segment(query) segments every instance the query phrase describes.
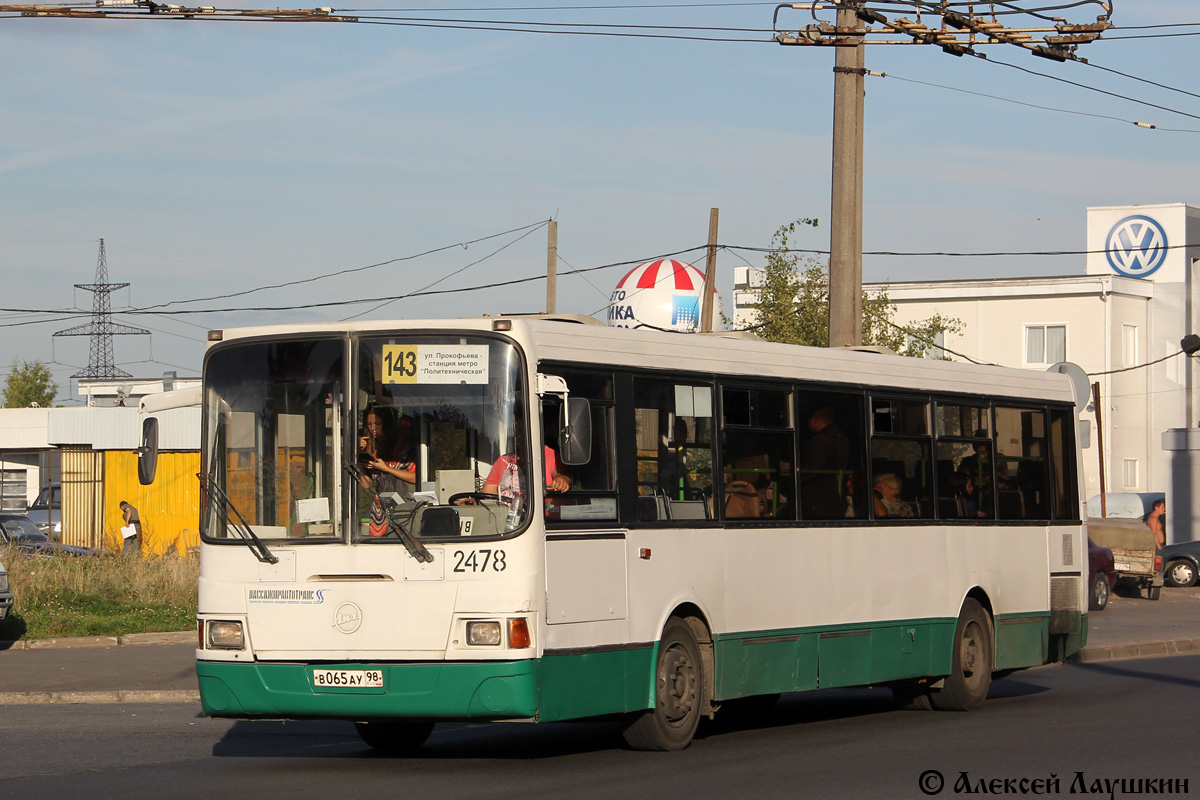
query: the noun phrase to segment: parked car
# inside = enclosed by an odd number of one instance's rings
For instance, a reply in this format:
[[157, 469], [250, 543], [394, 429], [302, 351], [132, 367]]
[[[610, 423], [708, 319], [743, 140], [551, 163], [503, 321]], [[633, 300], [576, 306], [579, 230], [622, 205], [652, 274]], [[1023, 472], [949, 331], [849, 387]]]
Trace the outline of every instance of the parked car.
[[52, 541], [62, 542], [61, 510], [62, 504], [61, 483], [53, 483], [47, 487], [43, 487], [37, 498], [28, 508], [25, 515], [36, 527], [39, 531], [45, 535]]
[[1089, 610], [1096, 611], [1104, 610], [1117, 579], [1113, 554], [1111, 548], [1097, 545], [1089, 539], [1088, 544], [1089, 572]]
[[8, 576], [4, 564], [0, 562], [0, 620], [5, 619], [13, 607], [14, 598], [9, 587]]
[[1196, 585], [1200, 568], [1200, 540], [1170, 545], [1162, 548], [1161, 552], [1164, 565], [1164, 581], [1167, 585], [1177, 587], [1186, 587]]
[[99, 551], [91, 548], [69, 545], [53, 542], [44, 534], [25, 516], [14, 514], [0, 514], [0, 545], [6, 544], [15, 546], [23, 552], [37, 556], [47, 556], [57, 554], [63, 554], [76, 556], [87, 555], [98, 555]]

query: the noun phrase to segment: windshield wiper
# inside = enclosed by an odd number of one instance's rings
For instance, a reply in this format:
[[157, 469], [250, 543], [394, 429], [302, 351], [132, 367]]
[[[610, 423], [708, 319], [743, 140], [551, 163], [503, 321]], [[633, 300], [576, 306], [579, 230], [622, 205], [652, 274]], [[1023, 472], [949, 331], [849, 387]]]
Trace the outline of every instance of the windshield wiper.
[[[384, 511], [387, 522], [387, 534], [396, 536], [404, 545], [409, 555], [418, 561], [426, 563], [434, 561], [434, 557], [422, 543], [413, 538], [399, 518], [401, 513], [396, 503], [389, 498], [379, 497], [380, 502], [384, 504]], [[370, 479], [356, 462], [348, 462], [345, 466], [348, 473], [361, 484]], [[410, 523], [420, 505], [414, 507], [409, 517]]]
[[[233, 530], [237, 532], [246, 545], [255, 555], [260, 562], [272, 564], [278, 563], [278, 557], [274, 556], [256, 535], [241, 513], [221, 487], [210, 477], [198, 473], [197, 476], [203, 488], [211, 493], [226, 508], [225, 520]], [[230, 521], [228, 513], [231, 509], [237, 518], [236, 522]]]

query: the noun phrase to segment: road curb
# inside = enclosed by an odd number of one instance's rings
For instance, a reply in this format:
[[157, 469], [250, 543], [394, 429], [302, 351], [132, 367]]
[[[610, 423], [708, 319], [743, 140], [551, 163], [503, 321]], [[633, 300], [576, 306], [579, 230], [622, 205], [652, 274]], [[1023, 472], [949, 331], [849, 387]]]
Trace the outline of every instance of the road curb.
[[1089, 663], [1102, 661], [1200, 654], [1200, 639], [1171, 640], [1103, 646], [1088, 646], [1068, 660], [1078, 663]]
[[59, 648], [68, 648], [111, 647], [129, 645], [186, 643], [196, 641], [196, 633], [192, 631], [175, 632], [138, 633], [119, 636], [75, 637], [63, 637], [35, 640], [16, 640], [0, 641], [0, 651], [9, 650], [25, 650]]
[[77, 692], [14, 692], [0, 693], [0, 705], [81, 704], [144, 703], [198, 703], [200, 699], [198, 690], [115, 690], [111, 691]]

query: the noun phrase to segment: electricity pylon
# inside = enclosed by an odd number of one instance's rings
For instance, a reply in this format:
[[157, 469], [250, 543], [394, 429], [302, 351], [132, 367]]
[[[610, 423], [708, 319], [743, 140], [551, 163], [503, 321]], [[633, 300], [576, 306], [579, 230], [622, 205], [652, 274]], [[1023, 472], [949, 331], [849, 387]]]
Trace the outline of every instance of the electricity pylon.
[[93, 292], [93, 310], [91, 323], [56, 332], [52, 336], [91, 336], [88, 367], [70, 376], [74, 378], [92, 378], [103, 379], [131, 377], [128, 373], [116, 367], [114, 363], [112, 335], [150, 335], [149, 330], [112, 322], [109, 295], [114, 290], [127, 287], [129, 283], [109, 283], [104, 242], [100, 239], [95, 284], [75, 284], [76, 288]]

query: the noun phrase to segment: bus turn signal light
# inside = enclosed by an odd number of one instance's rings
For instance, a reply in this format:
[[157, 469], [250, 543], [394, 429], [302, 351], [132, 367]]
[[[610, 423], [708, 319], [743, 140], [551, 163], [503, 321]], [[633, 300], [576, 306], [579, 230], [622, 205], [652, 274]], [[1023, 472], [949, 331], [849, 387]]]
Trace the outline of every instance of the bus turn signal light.
[[508, 619], [508, 633], [509, 647], [513, 649], [530, 648], [531, 640], [527, 620], [523, 618]]

